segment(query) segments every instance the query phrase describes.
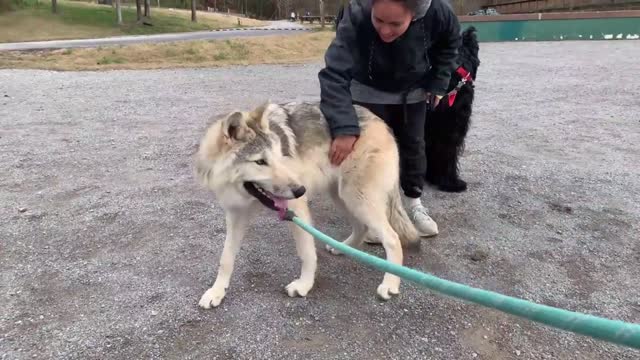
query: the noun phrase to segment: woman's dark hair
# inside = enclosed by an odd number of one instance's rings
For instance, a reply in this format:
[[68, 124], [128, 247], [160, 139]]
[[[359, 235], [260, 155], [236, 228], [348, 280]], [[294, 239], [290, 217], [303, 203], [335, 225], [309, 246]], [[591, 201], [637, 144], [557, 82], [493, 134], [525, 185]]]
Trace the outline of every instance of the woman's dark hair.
[[[403, 3], [410, 11], [419, 16], [423, 16], [426, 11], [430, 5], [431, 0], [387, 0], [389, 1]], [[373, 7], [374, 3], [379, 0], [370, 0]]]

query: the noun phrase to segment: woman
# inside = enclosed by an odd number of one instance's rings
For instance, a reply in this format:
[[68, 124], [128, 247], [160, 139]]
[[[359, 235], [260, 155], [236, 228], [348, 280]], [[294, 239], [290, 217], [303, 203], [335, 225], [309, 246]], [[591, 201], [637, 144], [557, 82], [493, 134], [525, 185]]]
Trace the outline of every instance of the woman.
[[329, 125], [333, 140], [330, 152], [331, 162], [338, 166], [351, 152], [360, 132], [353, 104], [362, 105], [383, 119], [393, 131], [398, 143], [401, 161], [400, 181], [404, 195], [405, 206], [411, 219], [422, 236], [432, 236], [438, 233], [437, 225], [428, 214], [420, 199], [422, 193], [426, 163], [424, 148], [424, 127], [428, 101], [435, 107], [445, 93], [454, 67], [460, 40], [460, 26], [454, 13], [445, 0], [351, 0], [338, 24], [336, 36], [325, 54], [326, 67], [319, 72], [321, 91], [321, 110]]

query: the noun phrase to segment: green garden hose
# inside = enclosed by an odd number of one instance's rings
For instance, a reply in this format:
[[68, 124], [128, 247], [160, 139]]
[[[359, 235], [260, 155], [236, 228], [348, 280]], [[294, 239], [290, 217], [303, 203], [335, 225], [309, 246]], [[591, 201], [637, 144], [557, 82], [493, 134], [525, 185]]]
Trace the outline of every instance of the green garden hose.
[[316, 238], [344, 254], [381, 271], [391, 273], [409, 281], [446, 295], [465, 300], [553, 327], [632, 348], [640, 349], [640, 325], [616, 320], [612, 320], [556, 308], [531, 302], [489, 291], [475, 288], [443, 279], [405, 267], [366, 253], [339, 242], [319, 231], [296, 216], [293, 211], [289, 210], [282, 219], [291, 221]]

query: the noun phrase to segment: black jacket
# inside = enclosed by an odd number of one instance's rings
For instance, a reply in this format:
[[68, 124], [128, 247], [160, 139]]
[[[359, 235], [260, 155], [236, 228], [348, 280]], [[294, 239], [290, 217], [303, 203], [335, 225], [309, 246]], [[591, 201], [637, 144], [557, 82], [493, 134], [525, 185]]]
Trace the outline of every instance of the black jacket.
[[424, 16], [413, 21], [405, 33], [389, 45], [381, 41], [372, 24], [370, 0], [352, 0], [345, 8], [337, 28], [336, 36], [325, 53], [325, 68], [319, 72], [321, 95], [320, 109], [328, 122], [333, 137], [341, 135], [359, 135], [360, 130], [352, 101], [350, 90], [351, 79], [355, 79], [361, 83], [381, 90], [404, 93], [416, 87], [421, 87], [432, 94], [444, 95], [456, 62], [458, 48], [461, 40], [459, 23], [455, 14], [445, 0], [432, 0], [430, 5]]

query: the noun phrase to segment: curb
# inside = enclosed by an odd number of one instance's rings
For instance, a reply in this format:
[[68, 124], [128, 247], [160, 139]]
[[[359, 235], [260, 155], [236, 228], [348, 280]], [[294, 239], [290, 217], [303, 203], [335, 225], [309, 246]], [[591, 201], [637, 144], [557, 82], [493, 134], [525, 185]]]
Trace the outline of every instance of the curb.
[[266, 28], [261, 27], [257, 28], [232, 28], [216, 29], [210, 30], [215, 32], [228, 31], [254, 31], [259, 30], [276, 31], [280, 30], [285, 31], [308, 31], [311, 29], [303, 28]]

